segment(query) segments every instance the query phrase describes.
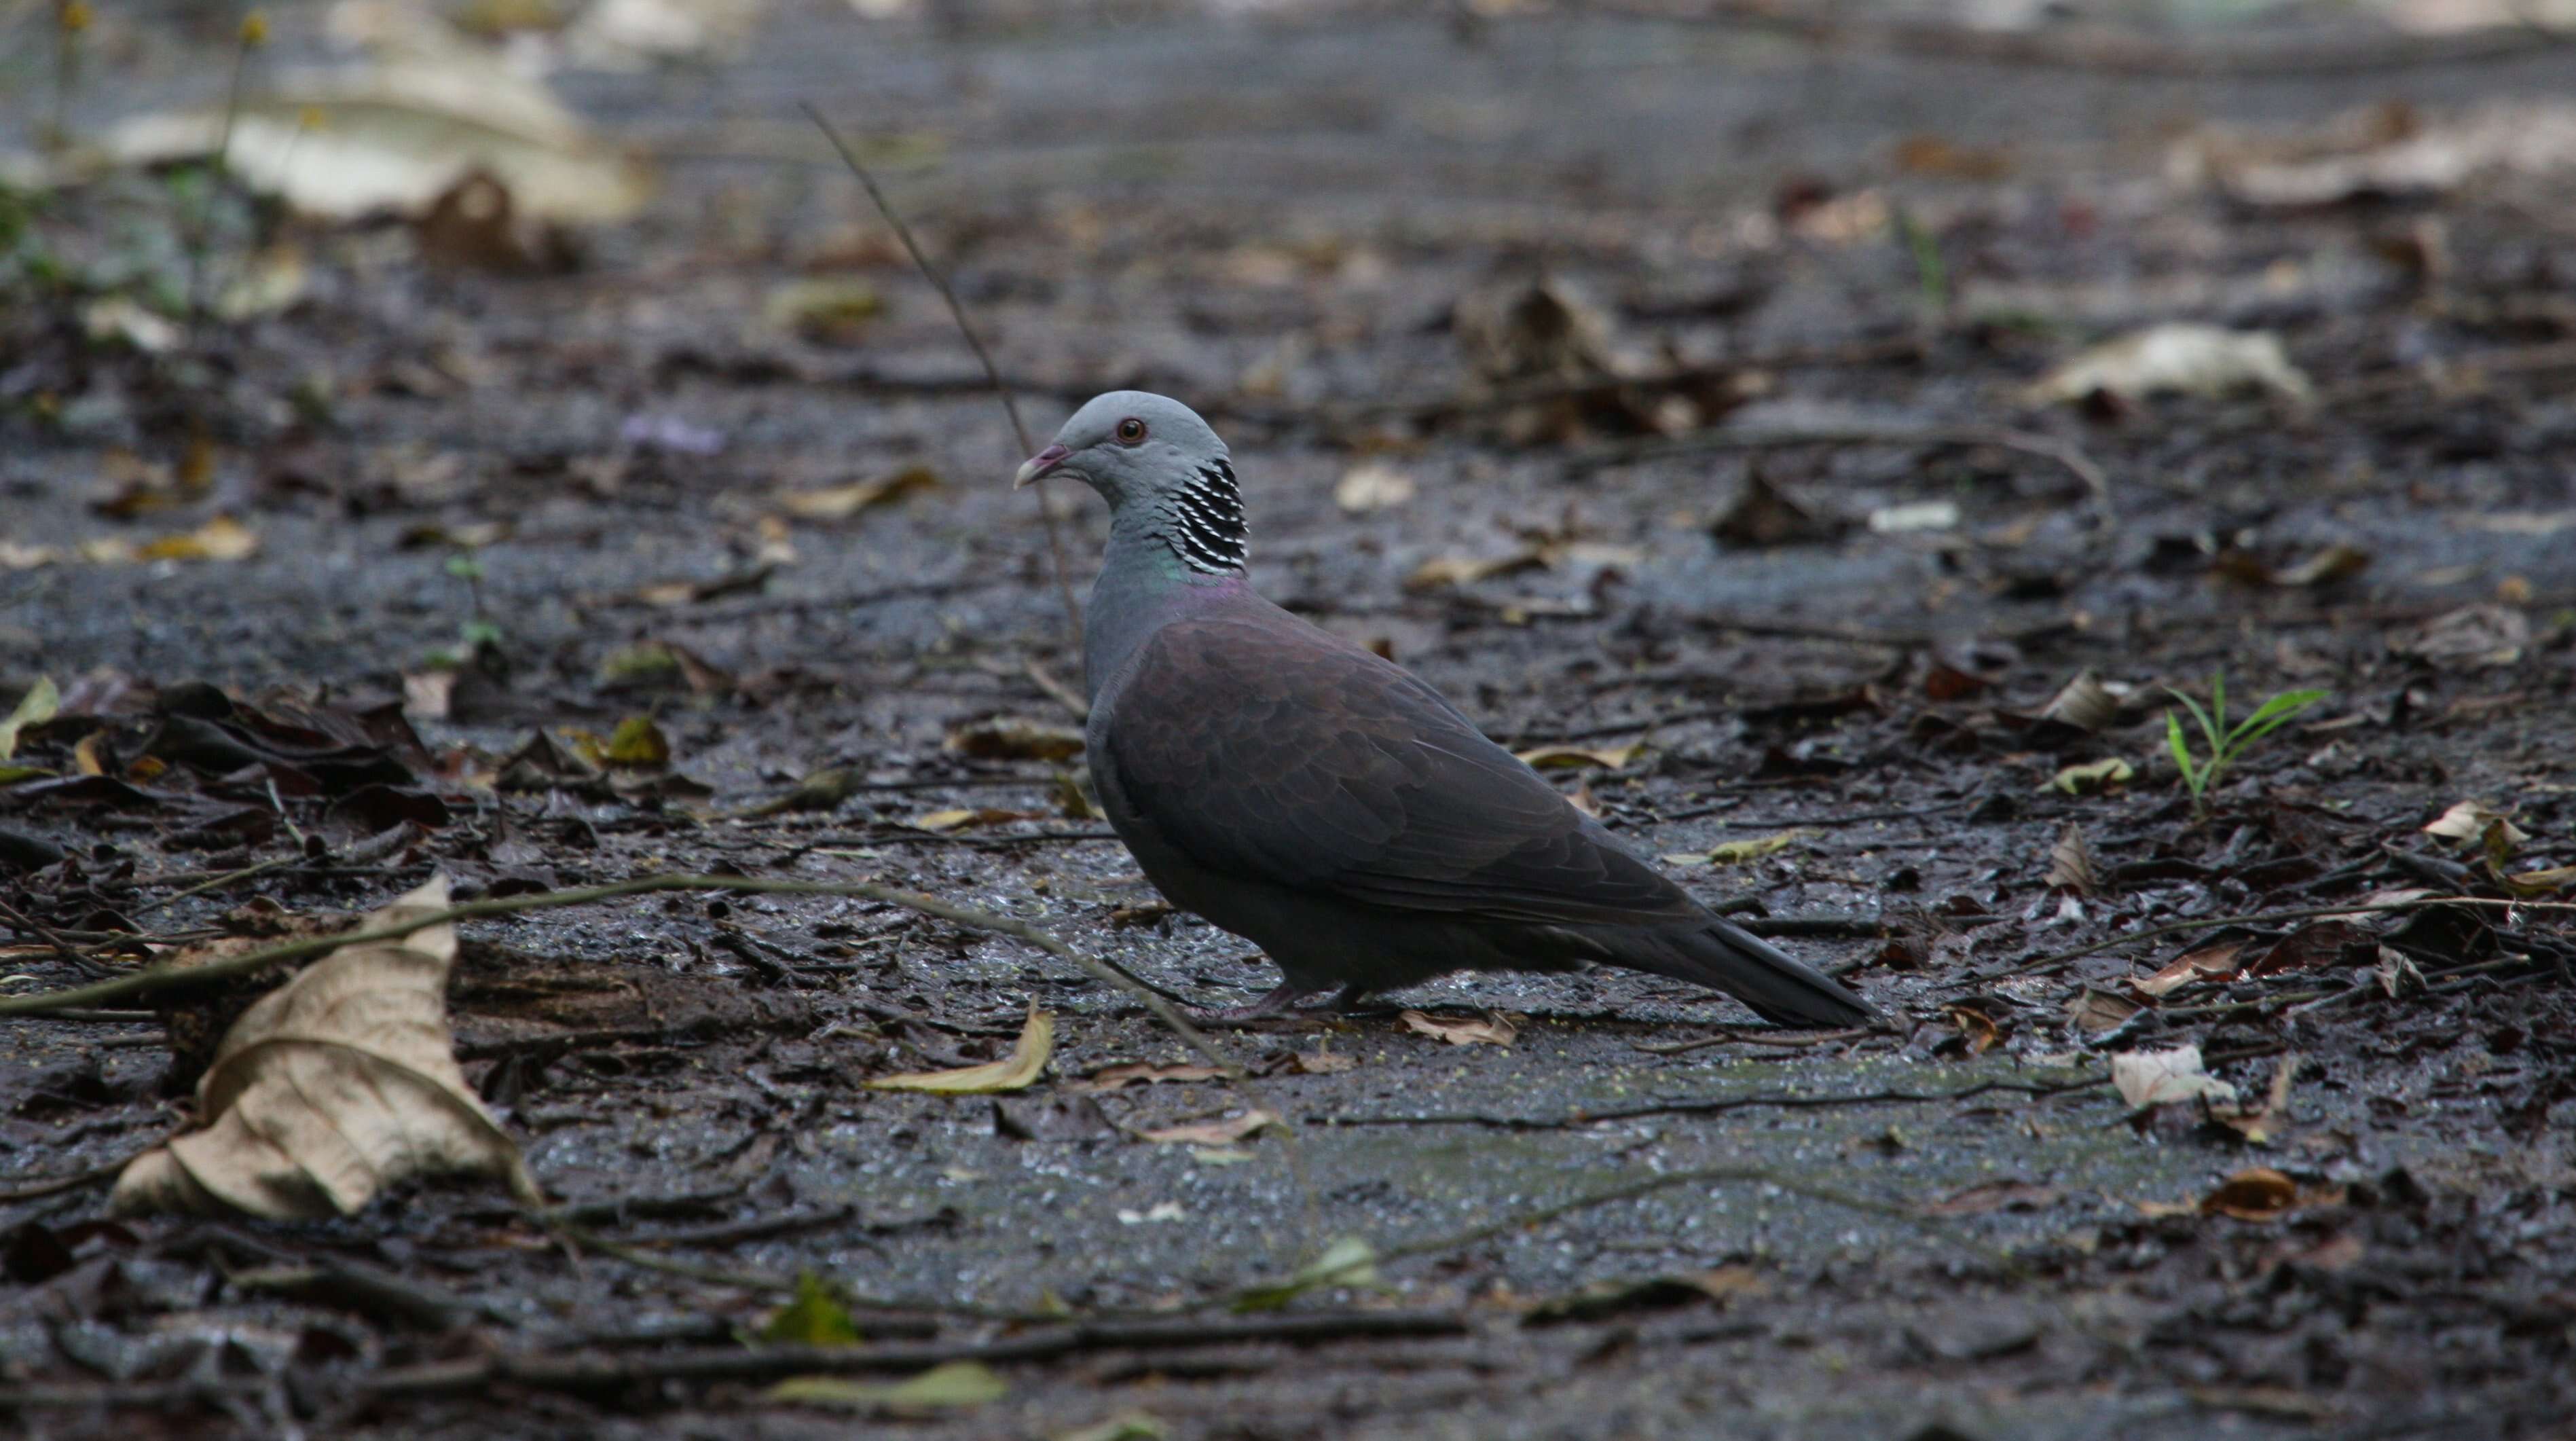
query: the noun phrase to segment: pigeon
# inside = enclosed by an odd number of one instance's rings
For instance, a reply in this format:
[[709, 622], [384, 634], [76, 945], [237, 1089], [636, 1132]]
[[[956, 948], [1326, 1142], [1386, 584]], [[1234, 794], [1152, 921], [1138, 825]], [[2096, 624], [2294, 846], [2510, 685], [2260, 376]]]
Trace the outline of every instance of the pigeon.
[[1248, 585], [1245, 512], [1228, 448], [1201, 416], [1175, 400], [1142, 391], [1113, 391], [1089, 400], [1017, 474], [1015, 489], [1058, 474], [1086, 482], [1111, 508], [1110, 533], [1084, 625], [1088, 765], [1109, 823], [1169, 902], [1257, 945], [1284, 973], [1279, 988], [1223, 1020], [1291, 1011], [1312, 996], [1342, 1005], [1458, 971], [1564, 971], [1604, 962], [1723, 991], [1779, 1025], [1841, 1027], [1871, 1022], [1873, 1009], [1842, 985], [1707, 910], [1409, 672], [1266, 601]]

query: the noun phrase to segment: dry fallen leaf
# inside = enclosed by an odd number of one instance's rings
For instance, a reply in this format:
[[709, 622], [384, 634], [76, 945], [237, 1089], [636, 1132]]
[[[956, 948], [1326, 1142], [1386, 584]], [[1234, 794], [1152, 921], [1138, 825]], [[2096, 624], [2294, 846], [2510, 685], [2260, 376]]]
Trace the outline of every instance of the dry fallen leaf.
[[898, 1383], [865, 1382], [834, 1375], [792, 1377], [775, 1383], [762, 1396], [767, 1402], [841, 1410], [880, 1412], [899, 1417], [930, 1417], [944, 1411], [969, 1409], [998, 1401], [1009, 1393], [1008, 1383], [989, 1367], [972, 1360], [947, 1362]]
[[[439, 925], [401, 939], [344, 947], [315, 962], [246, 1010], [226, 1033], [197, 1088], [198, 1113], [207, 1123], [134, 1160], [119, 1178], [111, 1203], [117, 1213], [245, 1214], [271, 1219], [319, 1219], [355, 1213], [385, 1186], [413, 1174], [466, 1172], [500, 1178], [524, 1201], [542, 1200], [516, 1145], [478, 1099], [455, 1060], [445, 1010], [446, 984], [458, 943], [452, 925]], [[361, 928], [377, 928], [446, 908], [449, 882], [441, 875], [367, 917]]]
[[1517, 1039], [1518, 1027], [1506, 1017], [1490, 1014], [1471, 1021], [1439, 1020], [1414, 1009], [1402, 1012], [1400, 1019], [1414, 1032], [1435, 1038], [1452, 1045], [1485, 1044], [1508, 1047]]
[[1311, 1053], [1293, 1053], [1289, 1060], [1289, 1068], [1297, 1074], [1312, 1075], [1336, 1074], [1357, 1068], [1361, 1062], [1356, 1055], [1319, 1050]]
[[842, 520], [868, 509], [914, 493], [936, 489], [942, 483], [928, 467], [915, 465], [885, 477], [840, 486], [788, 494], [781, 503], [790, 514], [806, 520]]
[[2279, 1171], [2267, 1168], [2251, 1168], [2233, 1173], [2199, 1203], [2202, 1214], [2223, 1215], [2242, 1220], [2263, 1221], [2275, 1219], [2295, 1207], [2298, 1201], [2298, 1187], [2292, 1179]]
[[2103, 684], [2090, 669], [2078, 673], [2047, 703], [2040, 713], [2041, 719], [2059, 721], [2087, 732], [2098, 732], [2116, 718], [2119, 702], [2117, 694]]
[[2111, 1058], [2112, 1083], [2132, 1110], [2199, 1098], [2225, 1102], [2237, 1098], [2236, 1087], [2206, 1073], [2198, 1044], [2187, 1044], [2167, 1050], [2121, 1052]]
[[2051, 889], [2071, 891], [2084, 896], [2094, 896], [2099, 890], [2099, 878], [2091, 855], [2080, 828], [2070, 822], [2063, 829], [2051, 848], [2045, 883]]
[[2490, 851], [2500, 850], [2506, 857], [2528, 839], [2528, 835], [2504, 815], [2474, 800], [2463, 800], [2451, 806], [2439, 817], [2422, 827], [2422, 832], [2439, 838], [2462, 842], [2481, 843]]
[[1402, 582], [1407, 590], [1420, 591], [1471, 584], [1496, 577], [1546, 567], [1548, 561], [1538, 548], [1526, 548], [1504, 556], [1481, 558], [1446, 556], [1426, 560]]
[[952, 753], [978, 759], [1030, 759], [1062, 762], [1082, 753], [1086, 744], [1085, 732], [1077, 728], [1007, 717], [969, 723], [950, 732], [942, 747]]
[[870, 1088], [944, 1094], [984, 1094], [1021, 1090], [1035, 1083], [1042, 1076], [1051, 1054], [1054, 1023], [1052, 1014], [1032, 1007], [1011, 1056], [1002, 1060], [940, 1072], [906, 1073], [872, 1079], [865, 1083]]
[[1278, 1114], [1264, 1109], [1252, 1109], [1239, 1116], [1210, 1121], [1184, 1124], [1137, 1132], [1141, 1139], [1162, 1144], [1184, 1144], [1212, 1147], [1230, 1146], [1282, 1121]]
[[1587, 748], [1572, 746], [1546, 746], [1516, 753], [1517, 758], [1536, 769], [1567, 768], [1594, 766], [1616, 769], [1625, 767], [1647, 748], [1641, 742], [1606, 748]]
[[2055, 789], [2070, 795], [2080, 795], [2108, 789], [2124, 784], [2134, 777], [2134, 767], [2124, 760], [2114, 757], [2091, 763], [2067, 766], [2058, 771], [2040, 790]]
[[260, 545], [256, 534], [229, 516], [217, 516], [194, 531], [168, 535], [133, 548], [130, 558], [138, 561], [185, 560], [239, 561], [255, 553]]
[[2475, 670], [2515, 664], [2530, 642], [2530, 623], [2522, 610], [2500, 605], [2478, 604], [2452, 611], [2418, 626], [2392, 634], [2387, 643], [2391, 652], [2443, 670]]
[[996, 808], [955, 808], [926, 813], [908, 823], [913, 829], [937, 834], [981, 826], [1049, 818], [1049, 812], [1012, 810]]
[[286, 71], [273, 94], [244, 98], [229, 115], [217, 110], [133, 116], [108, 132], [104, 148], [121, 164], [156, 165], [208, 155], [228, 140], [225, 165], [234, 177], [255, 191], [280, 195], [296, 210], [325, 219], [352, 220], [382, 211], [417, 217], [465, 177], [480, 170], [507, 188], [523, 216], [567, 224], [610, 223], [634, 215], [654, 189], [647, 168], [594, 142], [575, 115], [542, 86], [479, 54], [460, 53], [329, 72]]
[[2288, 359], [2278, 334], [2267, 331], [2233, 331], [2207, 324], [2171, 321], [2128, 334], [2084, 351], [2050, 372], [2024, 392], [2024, 403], [2037, 404], [2080, 400], [2099, 391], [2135, 399], [2175, 391], [2214, 398], [2245, 389], [2262, 388], [2301, 401], [2313, 394], [2311, 383]]
[[2237, 958], [2248, 942], [2238, 939], [2217, 943], [2187, 952], [2146, 978], [2130, 981], [2133, 988], [2149, 997], [2161, 997], [2183, 986], [2197, 982], [2230, 979], [2238, 972]]
[[1346, 513], [1355, 515], [1403, 505], [1413, 499], [1416, 493], [1415, 482], [1402, 471], [1380, 462], [1365, 462], [1346, 472], [1335, 487], [1334, 496], [1337, 506]]
[[0, 721], [0, 760], [6, 760], [14, 754], [20, 732], [27, 727], [42, 724], [57, 715], [60, 700], [58, 687], [50, 677], [40, 675], [22, 695], [10, 714]]
[[1072, 1084], [1073, 1089], [1097, 1091], [1113, 1091], [1132, 1084], [1187, 1083], [1223, 1079], [1227, 1074], [1222, 1068], [1198, 1063], [1161, 1064], [1142, 1062], [1130, 1062], [1107, 1066]]

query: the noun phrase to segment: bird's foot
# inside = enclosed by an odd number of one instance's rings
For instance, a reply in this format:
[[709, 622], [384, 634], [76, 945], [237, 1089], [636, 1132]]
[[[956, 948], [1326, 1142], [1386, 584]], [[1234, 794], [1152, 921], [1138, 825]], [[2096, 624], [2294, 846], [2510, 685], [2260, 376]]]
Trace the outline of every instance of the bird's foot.
[[[1324, 992], [1304, 987], [1294, 982], [1284, 983], [1251, 1004], [1236, 1007], [1188, 1010], [1191, 1019], [1203, 1024], [1226, 1025], [1315, 1012], [1338, 1007], [1349, 993], [1349, 986], [1335, 986]], [[1304, 1003], [1309, 996], [1322, 996], [1322, 1000], [1310, 1004]]]

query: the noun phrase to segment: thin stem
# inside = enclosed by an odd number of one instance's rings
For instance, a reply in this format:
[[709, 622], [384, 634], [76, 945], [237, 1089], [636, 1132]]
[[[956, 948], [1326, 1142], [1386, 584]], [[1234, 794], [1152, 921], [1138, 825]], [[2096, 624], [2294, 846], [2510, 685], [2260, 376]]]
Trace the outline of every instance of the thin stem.
[[[1014, 395], [1004, 383], [996, 365], [946, 278], [930, 261], [909, 228], [867, 168], [815, 105], [800, 101], [800, 107], [815, 124], [865, 190], [918, 269], [936, 289], [1004, 407], [1024, 459], [1037, 448], [1020, 415]], [[1058, 518], [1043, 489], [1032, 490], [1041, 515], [1071, 644], [1079, 653], [1082, 633], [1081, 608], [1073, 591]]]

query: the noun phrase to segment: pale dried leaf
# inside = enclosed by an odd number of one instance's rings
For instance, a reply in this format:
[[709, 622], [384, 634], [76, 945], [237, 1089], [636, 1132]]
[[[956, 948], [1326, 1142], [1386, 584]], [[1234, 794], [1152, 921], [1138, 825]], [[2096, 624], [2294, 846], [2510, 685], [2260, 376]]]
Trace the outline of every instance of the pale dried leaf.
[[1452, 1045], [1489, 1044], [1509, 1048], [1517, 1038], [1519, 1028], [1508, 1018], [1498, 1015], [1488, 1015], [1469, 1021], [1437, 1019], [1417, 1010], [1405, 1010], [1400, 1018], [1409, 1029]]
[[2070, 795], [2086, 794], [2124, 784], [2134, 777], [2134, 767], [2124, 760], [2114, 757], [2090, 763], [2068, 766], [2057, 772], [2041, 789], [2055, 789]]
[[1647, 748], [1641, 742], [1621, 746], [1601, 748], [1586, 748], [1568, 745], [1541, 747], [1516, 753], [1517, 758], [1536, 769], [1569, 768], [1593, 766], [1617, 769], [1629, 764]]
[[1216, 1120], [1182, 1124], [1137, 1132], [1141, 1139], [1162, 1144], [1184, 1144], [1213, 1147], [1230, 1146], [1280, 1122], [1282, 1118], [1277, 1113], [1255, 1108], [1237, 1116]]
[[2062, 722], [2089, 733], [2100, 731], [2116, 717], [2119, 703], [2117, 695], [2104, 685], [2090, 669], [2078, 673], [2039, 712], [2042, 719]]
[[2499, 839], [2508, 853], [2528, 839], [2528, 835], [2504, 815], [2475, 800], [2462, 800], [2451, 806], [2439, 817], [2422, 828], [2423, 833], [2444, 839], [2468, 843], [2485, 843], [2492, 846]]
[[869, 1088], [943, 1094], [985, 1094], [1021, 1090], [1035, 1083], [1042, 1076], [1051, 1054], [1054, 1025], [1053, 1015], [1032, 1006], [1012, 1054], [1005, 1059], [946, 1071], [896, 1074], [866, 1081]]
[[841, 520], [907, 495], [937, 489], [941, 483], [936, 474], [927, 467], [916, 465], [887, 476], [850, 484], [787, 494], [781, 503], [790, 514], [806, 520]]
[[769, 1402], [843, 1410], [880, 1411], [899, 1416], [925, 1416], [987, 1404], [1008, 1395], [1009, 1385], [998, 1373], [976, 1361], [951, 1361], [897, 1383], [864, 1382], [833, 1375], [794, 1377], [775, 1383], [764, 1395]]
[[[413, 1174], [466, 1172], [502, 1178], [522, 1200], [539, 1195], [515, 1144], [477, 1098], [454, 1058], [444, 995], [457, 944], [453, 926], [440, 924], [398, 940], [345, 947], [314, 963], [246, 1010], [226, 1034], [198, 1087], [198, 1113], [209, 1122], [134, 1161], [119, 1179], [111, 1204], [121, 1214], [174, 1212], [308, 1220], [353, 1214], [386, 1185]], [[361, 928], [382, 927], [446, 908], [449, 882], [441, 875], [366, 918]]]
[[1549, 562], [1543, 551], [1533, 546], [1503, 556], [1480, 558], [1452, 556], [1435, 557], [1422, 563], [1404, 580], [1405, 589], [1419, 591], [1471, 584], [1495, 577], [1546, 567]]
[[2219, 1102], [2234, 1100], [2238, 1094], [2235, 1086], [2206, 1073], [2199, 1045], [2187, 1044], [2167, 1050], [2121, 1052], [2111, 1058], [2112, 1083], [2132, 1110], [2201, 1098]]
[[2278, 334], [2267, 331], [2233, 331], [2207, 324], [2172, 321], [2127, 334], [2083, 352], [2056, 368], [2024, 392], [2025, 403], [2038, 404], [2079, 400], [2100, 390], [2135, 399], [2172, 391], [2214, 397], [2248, 389], [2264, 389], [2301, 401], [2313, 394], [2311, 383], [2288, 359]]
[[2091, 854], [2079, 826], [2069, 822], [2063, 829], [2051, 849], [2045, 884], [2052, 889], [2068, 890], [2085, 896], [2096, 895], [2099, 889], [2099, 879]]
[[1189, 1083], [1224, 1079], [1228, 1072], [1218, 1067], [1197, 1063], [1162, 1064], [1142, 1062], [1127, 1062], [1104, 1067], [1072, 1085], [1074, 1089], [1097, 1091], [1114, 1091], [1134, 1084]]
[[1868, 530], [1881, 534], [1898, 534], [1954, 530], [1961, 521], [1961, 510], [1956, 502], [1944, 500], [1901, 503], [1872, 510], [1867, 519]]
[[281, 195], [295, 210], [325, 219], [352, 220], [383, 211], [418, 217], [470, 174], [486, 173], [509, 193], [516, 213], [531, 220], [576, 224], [614, 222], [635, 214], [653, 193], [651, 174], [641, 163], [594, 143], [576, 118], [542, 87], [490, 60], [455, 56], [331, 72], [288, 72], [273, 94], [245, 99], [230, 117], [218, 111], [136, 115], [108, 132], [105, 149], [120, 163], [154, 165], [209, 155], [230, 136], [225, 156], [231, 175], [258, 192]]
[[6, 760], [14, 754], [20, 732], [27, 727], [44, 724], [58, 713], [60, 701], [58, 686], [50, 677], [40, 675], [22, 695], [7, 718], [0, 721], [0, 760]]
[[2237, 958], [2248, 943], [2241, 939], [2222, 942], [2185, 953], [2149, 977], [2131, 981], [2133, 988], [2150, 997], [2161, 997], [2184, 986], [2198, 982], [2232, 978], [2238, 971]]
[[1334, 496], [1337, 506], [1346, 513], [1356, 515], [1403, 505], [1412, 500], [1417, 492], [1414, 481], [1402, 471], [1380, 462], [1365, 462], [1346, 472], [1335, 487]]

